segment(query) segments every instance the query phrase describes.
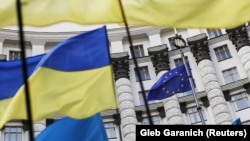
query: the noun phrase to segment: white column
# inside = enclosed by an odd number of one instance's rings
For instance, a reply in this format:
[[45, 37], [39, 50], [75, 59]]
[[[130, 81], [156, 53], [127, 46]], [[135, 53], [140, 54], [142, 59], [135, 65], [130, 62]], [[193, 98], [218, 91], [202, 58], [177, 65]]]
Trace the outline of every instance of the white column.
[[232, 120], [229, 109], [225, 100], [224, 96], [217, 78], [211, 61], [208, 59], [204, 59], [206, 60], [203, 60], [198, 63], [198, 67], [203, 80], [203, 82], [205, 86], [205, 90], [207, 94], [208, 100], [209, 98], [210, 105], [214, 115], [216, 124], [231, 124]]
[[[181, 125], [185, 124], [185, 122], [182, 115], [180, 108], [179, 102], [177, 96], [175, 95], [172, 96], [167, 98], [163, 100], [164, 108], [166, 113], [166, 117], [168, 124], [183, 124]], [[160, 78], [163, 74], [167, 72], [168, 71], [162, 71], [158, 73], [157, 78], [160, 79]]]
[[240, 48], [238, 52], [238, 54], [240, 58], [244, 68], [246, 72], [249, 79], [250, 79], [250, 46], [245, 46], [241, 48]]
[[136, 133], [136, 125], [137, 121], [134, 106], [134, 102], [132, 94], [131, 85], [131, 83], [129, 79], [125, 78], [121, 78], [116, 81], [116, 85], [118, 96], [118, 100], [120, 112], [121, 118], [121, 123], [124, 139], [124, 141], [135, 141]]

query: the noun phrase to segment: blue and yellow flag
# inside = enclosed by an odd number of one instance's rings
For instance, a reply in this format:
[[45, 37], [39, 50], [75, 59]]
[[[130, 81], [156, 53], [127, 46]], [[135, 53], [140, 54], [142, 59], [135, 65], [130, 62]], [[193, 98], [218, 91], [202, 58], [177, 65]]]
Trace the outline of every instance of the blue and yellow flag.
[[[108, 43], [106, 27], [104, 27], [84, 33], [68, 39], [60, 43], [40, 60], [34, 71], [28, 79], [30, 90], [31, 107], [33, 120], [38, 121], [53, 115], [60, 114], [68, 116], [73, 118], [80, 119], [89, 117], [101, 111], [112, 108], [116, 108], [115, 90]], [[10, 102], [5, 110], [1, 108], [0, 127], [1, 127], [8, 121], [15, 119], [27, 119], [25, 100], [24, 84], [15, 91], [15, 95]], [[5, 89], [6, 93], [9, 91]]]
[[84, 119], [79, 119], [79, 120], [68, 117], [66, 117], [57, 121], [50, 125], [46, 128], [36, 137], [35, 141], [107, 141], [109, 140], [107, 136], [103, 122], [100, 113], [97, 114], [91, 117]]
[[[246, 23], [250, 21], [250, 0], [244, 0], [237, 1], [233, 0], [120, 0], [123, 6], [127, 21], [129, 25], [146, 26], [154, 26], [184, 28], [232, 28]], [[121, 13], [121, 8], [119, 4], [119, 0], [19, 0], [22, 2], [23, 20], [24, 25], [35, 26], [41, 27], [63, 22], [71, 22], [84, 25], [103, 24], [115, 23], [120, 24], [124, 23]], [[0, 0], [0, 27], [3, 27], [17, 24], [16, 0]]]

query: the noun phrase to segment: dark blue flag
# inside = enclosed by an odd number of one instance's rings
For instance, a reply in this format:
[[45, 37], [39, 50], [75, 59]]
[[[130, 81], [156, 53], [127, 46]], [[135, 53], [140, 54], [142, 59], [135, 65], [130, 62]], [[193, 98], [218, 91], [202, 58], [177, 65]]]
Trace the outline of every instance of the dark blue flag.
[[242, 125], [241, 120], [242, 119], [238, 118], [234, 121], [233, 121], [232, 125]]
[[[155, 83], [149, 91], [148, 96], [148, 101], [155, 100], [161, 100], [169, 97], [172, 96], [177, 93], [186, 92], [192, 89], [189, 81], [187, 72], [186, 71], [184, 63], [183, 65], [182, 65], [171, 70], [162, 75], [160, 79]], [[189, 65], [187, 65], [189, 70], [191, 70], [190, 69]], [[190, 73], [191, 75], [191, 71], [189, 71]]]

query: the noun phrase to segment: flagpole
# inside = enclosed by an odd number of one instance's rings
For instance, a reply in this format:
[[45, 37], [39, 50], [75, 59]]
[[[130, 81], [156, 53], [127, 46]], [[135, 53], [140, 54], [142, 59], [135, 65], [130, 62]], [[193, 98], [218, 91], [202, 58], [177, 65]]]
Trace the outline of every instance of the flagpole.
[[16, 3], [17, 12], [17, 16], [19, 31], [19, 36], [21, 52], [22, 64], [23, 67], [22, 67], [24, 83], [25, 93], [26, 106], [27, 112], [28, 121], [29, 133], [29, 139], [30, 141], [34, 141], [33, 128], [32, 121], [31, 104], [29, 95], [29, 91], [28, 78], [27, 68], [25, 50], [24, 35], [23, 31], [22, 14], [21, 5], [20, 0], [17, 0]]
[[128, 40], [130, 45], [130, 49], [133, 61], [134, 61], [135, 66], [135, 70], [138, 75], [139, 83], [142, 91], [143, 99], [145, 104], [146, 112], [147, 113], [150, 125], [153, 125], [153, 123], [150, 112], [148, 103], [144, 89], [141, 76], [140, 73], [137, 60], [136, 60], [134, 52], [133, 45], [131, 37], [129, 30], [128, 25], [125, 14], [122, 4], [121, 0], [118, 0], [120, 5], [121, 11], [121, 12], [125, 26], [128, 37]]
[[184, 54], [182, 50], [182, 48], [186, 46], [185, 40], [182, 38], [181, 38], [180, 34], [179, 37], [176, 33], [176, 37], [173, 38], [173, 42], [172, 40], [174, 46], [178, 48], [181, 54], [181, 57], [183, 61], [188, 77], [191, 87], [192, 91], [195, 101], [197, 109], [198, 112], [201, 119], [202, 125], [206, 125], [205, 124], [204, 118], [202, 114], [202, 109], [200, 105], [197, 97], [196, 92], [194, 88], [194, 84], [193, 79], [190, 72], [189, 71], [188, 67], [186, 63], [186, 60]]

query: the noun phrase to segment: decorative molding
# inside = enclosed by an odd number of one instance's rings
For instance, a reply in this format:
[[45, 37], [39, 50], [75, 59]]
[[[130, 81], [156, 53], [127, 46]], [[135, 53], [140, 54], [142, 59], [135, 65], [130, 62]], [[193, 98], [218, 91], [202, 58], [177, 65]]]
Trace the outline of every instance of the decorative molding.
[[207, 97], [208, 96], [203, 96], [205, 97], [201, 97], [200, 99], [202, 102], [204, 107], [209, 107], [209, 101]]
[[21, 121], [23, 125], [22, 127], [24, 131], [28, 131], [29, 130], [28, 121], [26, 120], [21, 120]]
[[158, 107], [157, 110], [159, 112], [159, 116], [162, 118], [166, 117], [165, 111], [164, 107]]
[[162, 45], [158, 46], [149, 48], [148, 49], [149, 54], [151, 57], [152, 62], [155, 69], [155, 73], [158, 74], [160, 72], [165, 70], [169, 70], [170, 68], [169, 64], [168, 49], [166, 45]]
[[143, 121], [142, 112], [143, 111], [136, 111], [136, 117], [138, 121], [138, 122], [142, 122]]
[[236, 47], [237, 51], [241, 50], [239, 49], [245, 46], [250, 46], [250, 44], [247, 30], [245, 25], [242, 25], [235, 28], [229, 29], [226, 30], [226, 31], [228, 34], [229, 38]]
[[115, 79], [116, 80], [120, 79], [121, 78], [125, 78], [129, 79], [129, 57], [127, 52], [123, 52], [125, 53], [121, 53], [111, 54], [112, 63], [114, 71]]
[[223, 91], [224, 96], [226, 101], [230, 101], [231, 100], [231, 96], [228, 94], [230, 93], [229, 90], [224, 90], [226, 91]]
[[191, 49], [191, 51], [196, 59], [197, 64], [201, 61], [205, 59], [207, 59], [211, 60], [208, 44], [208, 38], [205, 33], [201, 34], [200, 34], [193, 37], [187, 38], [188, 43]]
[[185, 102], [181, 102], [180, 105], [180, 109], [182, 113], [186, 113], [187, 111], [187, 106], [186, 108], [187, 103]]
[[246, 89], [246, 91], [249, 95], [250, 93], [250, 83], [247, 83], [243, 85], [244, 89]]
[[120, 114], [115, 114], [114, 116], [113, 114], [114, 122], [118, 127], [121, 123], [121, 121]]

